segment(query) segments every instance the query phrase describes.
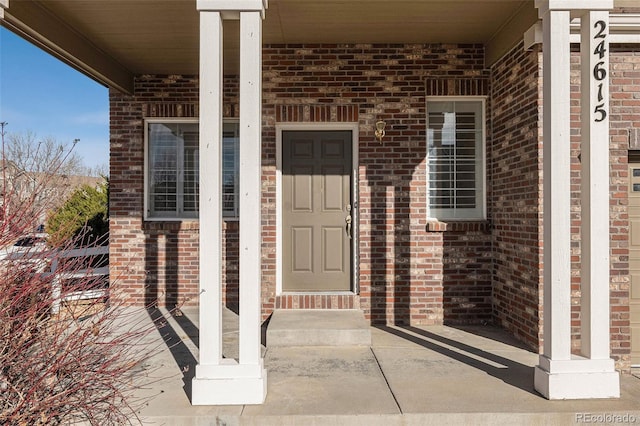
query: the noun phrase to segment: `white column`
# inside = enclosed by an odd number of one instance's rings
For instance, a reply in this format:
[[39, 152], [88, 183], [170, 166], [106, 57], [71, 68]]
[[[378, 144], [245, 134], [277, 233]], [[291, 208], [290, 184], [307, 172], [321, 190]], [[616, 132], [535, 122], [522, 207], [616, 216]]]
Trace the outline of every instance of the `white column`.
[[[561, 0], [537, 0], [536, 5], [543, 20], [543, 92], [544, 230], [544, 351], [535, 370], [534, 386], [536, 390], [549, 399], [609, 398], [619, 396], [619, 385], [612, 361], [608, 357], [593, 359], [571, 355], [571, 334], [570, 189], [570, 21], [572, 16], [586, 12], [567, 9], [574, 4]], [[583, 222], [586, 210], [587, 243], [590, 248], [582, 256], [583, 267], [588, 268], [588, 281], [598, 285], [583, 284], [583, 294], [587, 288], [590, 296], [582, 301], [591, 325], [593, 320], [602, 321], [603, 313], [602, 304], [606, 304], [606, 327], [608, 327], [608, 242], [604, 251], [598, 246], [604, 234], [598, 234], [603, 226], [602, 207], [606, 210], [605, 238], [608, 234], [609, 167], [607, 157], [594, 159], [600, 152], [587, 150], [590, 160], [585, 160], [584, 142], [581, 161], [596, 162], [586, 173], [588, 182], [583, 182], [583, 194], [586, 190], [587, 207], [583, 203]], [[591, 342], [596, 337], [598, 344], [609, 347], [608, 333], [604, 337], [601, 324], [586, 331]], [[589, 135], [597, 128], [599, 138], [608, 133], [608, 125], [592, 127], [584, 121], [586, 116], [592, 117], [595, 109], [588, 109], [582, 119]], [[592, 0], [582, 7], [605, 9], [613, 6], [611, 0]], [[594, 96], [591, 85], [582, 86], [587, 98]], [[593, 52], [591, 44], [583, 45], [584, 56]], [[597, 183], [598, 188], [592, 193], [594, 179], [604, 179], [604, 190], [602, 181]], [[604, 274], [607, 295], [603, 297], [601, 280]], [[600, 203], [599, 210], [591, 211], [592, 203]], [[589, 100], [586, 108], [596, 108]], [[607, 135], [604, 143], [608, 149]], [[588, 75], [594, 75], [592, 67]], [[590, 291], [597, 286], [597, 292]], [[603, 160], [606, 164], [602, 171]]]
[[[266, 396], [266, 370], [262, 367], [260, 326], [261, 312], [261, 210], [260, 196], [261, 120], [261, 27], [267, 0], [248, 0], [241, 2], [234, 0], [196, 0], [200, 15], [200, 322], [199, 327], [200, 357], [192, 384], [192, 405], [262, 404]], [[223, 45], [222, 40], [222, 19], [237, 19], [241, 16], [240, 125], [240, 317], [240, 360], [222, 359], [221, 245], [222, 237], [221, 178]]]
[[254, 365], [261, 364], [261, 230], [261, 157], [262, 83], [262, 39], [261, 34], [262, 18], [259, 12], [241, 12], [240, 17], [240, 166], [241, 173], [239, 205], [240, 211], [239, 258], [241, 267], [239, 273], [240, 345], [239, 349], [240, 363]]
[[610, 273], [609, 250], [609, 199], [610, 195], [609, 176], [609, 75], [608, 11], [589, 11], [581, 16], [581, 87], [586, 88], [582, 91], [581, 110], [582, 218], [581, 320], [582, 324], [581, 335], [582, 352], [587, 358], [604, 359], [609, 358], [609, 293]]
[[[581, 193], [582, 197], [581, 316], [581, 352], [587, 361], [588, 370], [596, 370], [590, 376], [593, 388], [598, 387], [597, 396], [602, 397], [620, 397], [619, 373], [615, 369], [615, 363], [610, 357], [610, 265], [609, 226], [610, 173], [609, 154], [609, 14], [608, 10], [586, 11], [581, 16], [581, 85], [582, 89], [581, 108], [581, 132], [582, 174]], [[612, 2], [605, 2], [604, 7], [613, 7]]]
[[570, 359], [571, 343], [570, 335], [571, 293], [570, 214], [570, 48], [569, 38], [570, 16], [568, 11], [554, 11], [548, 12], [543, 21], [543, 163], [544, 260], [544, 356], [551, 359]]
[[199, 272], [200, 291], [199, 298], [199, 359], [193, 384], [193, 405], [206, 404], [203, 386], [206, 386], [213, 376], [210, 372], [222, 363], [222, 255], [221, 164], [222, 128], [222, 102], [223, 30], [220, 12], [200, 12], [200, 96], [199, 159], [200, 165], [199, 180]]

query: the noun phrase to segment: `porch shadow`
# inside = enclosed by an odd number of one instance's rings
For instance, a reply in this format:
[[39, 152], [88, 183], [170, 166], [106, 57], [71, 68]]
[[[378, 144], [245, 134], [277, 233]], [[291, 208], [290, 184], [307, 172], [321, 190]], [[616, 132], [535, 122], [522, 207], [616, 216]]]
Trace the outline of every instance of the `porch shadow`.
[[[434, 352], [484, 372], [489, 375], [501, 380], [505, 383], [536, 396], [540, 396], [533, 387], [534, 379], [534, 367], [526, 365], [493, 353], [421, 328], [410, 326], [398, 326], [394, 327], [383, 325], [375, 325], [378, 329], [423, 347]], [[502, 367], [498, 367], [491, 364], [497, 364]]]
[[[154, 323], [166, 347], [159, 356], [160, 362], [165, 366], [177, 367], [182, 375], [183, 389], [190, 402], [192, 395], [192, 380], [195, 376], [195, 369], [198, 362], [197, 358], [199, 349], [199, 337], [198, 308], [188, 307], [182, 309], [166, 310], [162, 308], [151, 308], [147, 309], [148, 316]], [[222, 339], [222, 354], [223, 358], [239, 360], [239, 318], [237, 314], [225, 306], [221, 306], [223, 322]], [[264, 342], [268, 321], [262, 324], [263, 342]], [[265, 350], [261, 353], [264, 357]]]
[[[146, 311], [157, 329], [168, 350], [183, 374], [183, 389], [190, 402], [192, 398], [192, 380], [195, 376], [195, 369], [197, 362], [191, 351], [168, 320], [158, 309], [151, 308]], [[187, 333], [194, 344], [198, 345], [198, 329], [189, 319], [184, 316], [179, 317], [169, 314], [168, 316], [173, 319], [182, 318], [185, 325], [189, 331]], [[186, 332], [185, 327], [179, 322], [180, 327]], [[190, 334], [195, 331], [195, 336]]]

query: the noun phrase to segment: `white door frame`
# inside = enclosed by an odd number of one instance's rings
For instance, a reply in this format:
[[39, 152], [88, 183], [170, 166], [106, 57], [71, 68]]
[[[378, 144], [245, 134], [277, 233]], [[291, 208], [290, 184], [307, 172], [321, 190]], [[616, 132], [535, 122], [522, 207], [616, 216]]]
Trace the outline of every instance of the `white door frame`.
[[[282, 131], [352, 131], [352, 166], [351, 171], [352, 179], [352, 215], [353, 221], [352, 258], [352, 279], [351, 290], [348, 294], [358, 293], [358, 273], [359, 269], [358, 260], [359, 233], [358, 190], [358, 166], [359, 162], [358, 155], [359, 127], [357, 122], [347, 123], [284, 123], [276, 124], [276, 250], [276, 295], [283, 295], [282, 269], [283, 241], [282, 184]], [[320, 292], [317, 294], [342, 294], [346, 292]]]

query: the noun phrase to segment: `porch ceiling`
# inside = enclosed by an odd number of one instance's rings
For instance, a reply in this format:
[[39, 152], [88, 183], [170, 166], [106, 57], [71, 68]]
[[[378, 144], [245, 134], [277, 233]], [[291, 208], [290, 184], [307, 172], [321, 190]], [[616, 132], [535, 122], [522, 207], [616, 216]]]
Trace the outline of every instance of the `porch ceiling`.
[[[198, 14], [195, 0], [10, 0], [3, 25], [22, 35], [103, 84], [127, 91], [131, 91], [134, 74], [198, 74]], [[538, 17], [532, 0], [270, 0], [264, 23], [263, 39], [265, 44], [305, 43], [484, 43], [487, 47], [487, 61], [491, 62], [516, 43]], [[238, 21], [225, 21], [225, 73], [237, 73]]]

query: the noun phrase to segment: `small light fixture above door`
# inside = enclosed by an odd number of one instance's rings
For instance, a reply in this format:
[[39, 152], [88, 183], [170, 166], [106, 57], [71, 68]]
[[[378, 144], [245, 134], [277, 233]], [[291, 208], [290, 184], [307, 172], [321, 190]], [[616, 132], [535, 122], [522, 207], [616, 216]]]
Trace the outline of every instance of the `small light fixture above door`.
[[381, 144], [383, 137], [384, 137], [386, 133], [385, 132], [386, 123], [387, 122], [380, 120], [375, 123], [375, 136], [379, 141]]

